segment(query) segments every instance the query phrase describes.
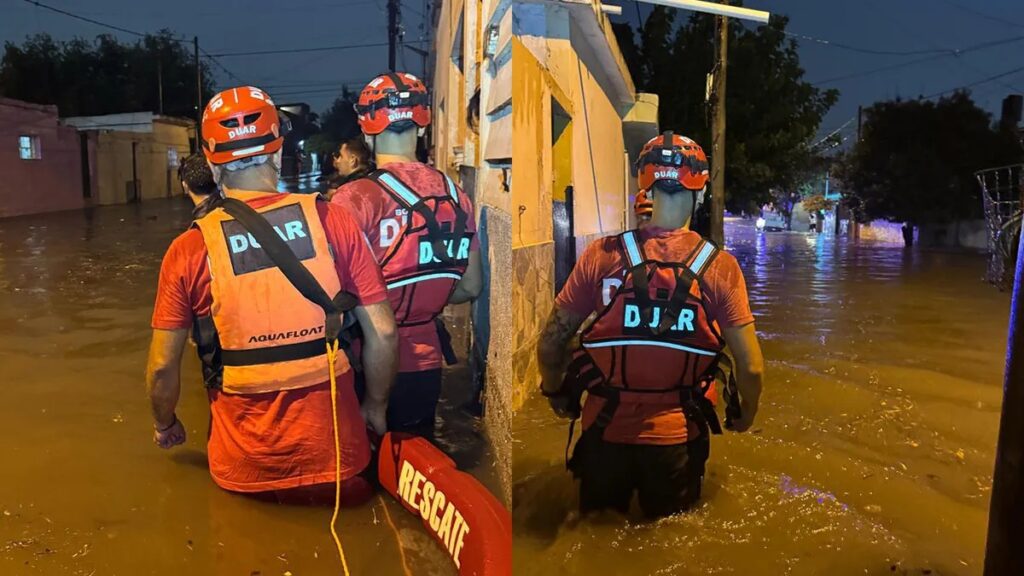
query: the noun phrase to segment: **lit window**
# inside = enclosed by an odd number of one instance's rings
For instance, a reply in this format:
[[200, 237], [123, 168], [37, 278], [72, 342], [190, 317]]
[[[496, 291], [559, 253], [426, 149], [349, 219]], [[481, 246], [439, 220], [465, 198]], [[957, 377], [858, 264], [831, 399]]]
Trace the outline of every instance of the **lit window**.
[[41, 154], [39, 138], [38, 136], [28, 135], [23, 135], [19, 137], [19, 149], [20, 159], [27, 160], [41, 159]]

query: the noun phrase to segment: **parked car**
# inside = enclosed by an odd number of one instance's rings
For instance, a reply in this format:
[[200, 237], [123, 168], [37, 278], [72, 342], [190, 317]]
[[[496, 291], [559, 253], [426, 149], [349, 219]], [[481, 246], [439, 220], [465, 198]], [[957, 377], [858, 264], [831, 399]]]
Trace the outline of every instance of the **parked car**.
[[787, 229], [787, 225], [786, 221], [781, 214], [774, 212], [765, 212], [761, 217], [757, 219], [755, 224], [758, 230], [763, 231], [783, 231]]

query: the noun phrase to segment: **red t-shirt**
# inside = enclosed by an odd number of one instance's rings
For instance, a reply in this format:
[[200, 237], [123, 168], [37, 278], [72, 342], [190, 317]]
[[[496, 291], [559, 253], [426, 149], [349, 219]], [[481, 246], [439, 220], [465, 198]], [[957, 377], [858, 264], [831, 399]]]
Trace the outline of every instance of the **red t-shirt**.
[[[401, 222], [402, 207], [376, 183], [367, 179], [358, 179], [340, 187], [330, 202], [345, 208], [353, 216], [364, 233], [378, 262], [384, 258], [389, 246], [389, 238], [382, 239], [382, 230], [393, 230], [389, 223]], [[435, 369], [443, 365], [437, 328], [431, 323], [421, 325], [399, 328], [399, 372], [412, 372]], [[444, 183], [436, 169], [421, 163], [393, 163], [380, 167], [391, 172], [410, 187], [425, 194], [435, 195], [448, 193], [443, 189]], [[476, 232], [474, 212], [469, 197], [459, 188], [460, 205], [469, 216], [466, 223], [466, 232]], [[475, 233], [470, 246], [471, 251], [479, 251], [479, 242]], [[396, 299], [399, 292], [394, 291]], [[394, 307], [398, 302], [391, 302]]]
[[[240, 395], [210, 390], [211, 427], [208, 448], [209, 468], [214, 481], [224, 489], [241, 492], [279, 490], [334, 481], [335, 467], [330, 386], [326, 381], [319, 385], [296, 390]], [[192, 227], [172, 242], [163, 260], [152, 321], [153, 329], [171, 330], [190, 329], [195, 317], [209, 315], [212, 299], [206, 247], [201, 232]], [[380, 271], [359, 230], [346, 212], [322, 201], [317, 210], [333, 253], [342, 289], [353, 293], [363, 306], [386, 301], [386, 292]], [[369, 461], [370, 451], [364, 423], [354, 391], [352, 372], [338, 375], [338, 416], [342, 461], [341, 478], [348, 478], [362, 471]], [[279, 194], [272, 193], [248, 203], [255, 208], [280, 200]]]
[[[619, 281], [624, 277], [627, 265], [618, 237], [610, 236], [596, 241], [589, 245], [576, 264], [564, 287], [556, 299], [556, 306], [584, 318], [605, 308], [611, 297], [608, 280]], [[653, 404], [630, 403], [623, 401], [617, 409], [615, 417], [605, 431], [604, 440], [617, 443], [671, 445], [685, 442], [698, 433], [695, 425], [688, 425], [679, 403]], [[749, 305], [744, 278], [735, 257], [723, 251], [718, 254], [705, 273], [700, 286], [710, 320], [721, 328], [743, 326], [754, 321]], [[666, 261], [681, 261], [692, 252], [702, 238], [696, 233], [685, 229], [669, 230], [648, 226], [638, 232], [646, 255], [650, 258]], [[583, 413], [583, 425], [588, 428], [604, 404], [604, 398], [588, 397]]]

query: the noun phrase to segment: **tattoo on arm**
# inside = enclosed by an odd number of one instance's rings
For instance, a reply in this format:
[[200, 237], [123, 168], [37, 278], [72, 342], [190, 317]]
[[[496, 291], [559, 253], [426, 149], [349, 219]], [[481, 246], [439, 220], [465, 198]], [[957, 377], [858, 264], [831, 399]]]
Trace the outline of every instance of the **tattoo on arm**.
[[570, 359], [567, 349], [569, 343], [582, 324], [584, 319], [571, 312], [556, 307], [552, 310], [538, 343], [538, 360], [542, 378], [546, 389], [552, 391], [560, 385], [564, 371]]

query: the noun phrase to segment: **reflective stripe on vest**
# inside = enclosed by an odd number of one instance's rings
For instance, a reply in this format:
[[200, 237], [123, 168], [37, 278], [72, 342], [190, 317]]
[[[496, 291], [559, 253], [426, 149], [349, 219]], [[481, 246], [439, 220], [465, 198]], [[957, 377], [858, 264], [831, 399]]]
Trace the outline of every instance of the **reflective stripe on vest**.
[[715, 356], [719, 353], [674, 343], [654, 340], [634, 339], [616, 339], [597, 342], [582, 343], [583, 348], [602, 348], [624, 346], [651, 346], [668, 348], [708, 356]]
[[453, 181], [447, 175], [442, 173], [446, 182], [449, 194], [457, 205], [459, 204], [459, 198], [457, 189]]
[[420, 282], [425, 281], [443, 278], [455, 279], [456, 281], [461, 280], [462, 275], [457, 273], [443, 272], [438, 273], [433, 273], [404, 279], [391, 282], [386, 285], [388, 290]]
[[631, 268], [641, 265], [644, 261], [637, 241], [635, 231], [628, 231], [621, 236], [630, 269]]
[[389, 173], [385, 172], [379, 175], [379, 181], [386, 186], [392, 192], [401, 198], [408, 206], [412, 206], [420, 201], [420, 196], [408, 188]]

